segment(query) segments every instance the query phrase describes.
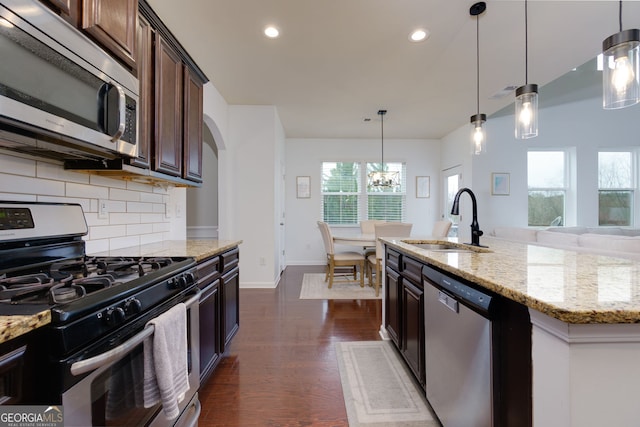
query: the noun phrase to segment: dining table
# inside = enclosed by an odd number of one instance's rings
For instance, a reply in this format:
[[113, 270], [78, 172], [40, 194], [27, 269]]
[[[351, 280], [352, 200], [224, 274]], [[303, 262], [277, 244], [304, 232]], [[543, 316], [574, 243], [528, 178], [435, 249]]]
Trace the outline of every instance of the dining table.
[[346, 245], [366, 247], [374, 247], [376, 244], [376, 239], [375, 234], [353, 234], [351, 235], [333, 235], [334, 244]]

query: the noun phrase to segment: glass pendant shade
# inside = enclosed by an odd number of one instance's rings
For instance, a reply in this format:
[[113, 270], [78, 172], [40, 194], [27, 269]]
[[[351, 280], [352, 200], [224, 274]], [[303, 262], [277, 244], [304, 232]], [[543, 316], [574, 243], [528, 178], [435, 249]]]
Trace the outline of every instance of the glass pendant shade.
[[515, 112], [515, 137], [518, 139], [526, 139], [538, 136], [538, 88], [536, 84], [527, 84], [516, 89]]
[[640, 102], [640, 29], [630, 29], [614, 34], [603, 41], [603, 109], [617, 109], [631, 106]]
[[471, 125], [471, 152], [475, 155], [479, 155], [486, 152], [486, 131], [483, 125], [486, 121], [486, 114], [477, 114], [470, 117], [470, 121]]

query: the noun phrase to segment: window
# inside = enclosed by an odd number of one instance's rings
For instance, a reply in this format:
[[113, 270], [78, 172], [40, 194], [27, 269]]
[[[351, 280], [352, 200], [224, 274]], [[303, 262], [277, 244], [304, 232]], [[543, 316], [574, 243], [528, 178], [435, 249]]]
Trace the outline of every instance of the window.
[[633, 169], [633, 153], [628, 151], [621, 151], [617, 152], [598, 152], [598, 218], [600, 226], [632, 226], [634, 196]]
[[[395, 188], [367, 186], [367, 176], [369, 172], [380, 170], [380, 163], [339, 162], [323, 162], [322, 169], [321, 189], [322, 199], [321, 207], [323, 221], [335, 225], [355, 225], [364, 219], [377, 219], [402, 222], [405, 217], [406, 193], [406, 165], [402, 163], [384, 163], [385, 170], [399, 172], [401, 185]], [[366, 169], [366, 173], [360, 172]]]
[[566, 180], [566, 153], [562, 151], [528, 151], [528, 226], [537, 226], [563, 225], [565, 216]]

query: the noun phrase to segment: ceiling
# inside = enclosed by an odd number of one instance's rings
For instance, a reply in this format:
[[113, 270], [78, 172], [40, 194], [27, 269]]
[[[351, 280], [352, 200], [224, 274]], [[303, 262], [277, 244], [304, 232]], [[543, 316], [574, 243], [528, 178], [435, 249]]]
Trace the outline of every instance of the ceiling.
[[[385, 138], [440, 138], [470, 121], [469, 117], [476, 113], [476, 18], [469, 15], [469, 8], [475, 1], [445, 0], [206, 0], [147, 0], [151, 6], [179, 40], [229, 104], [276, 106], [287, 138], [376, 138], [380, 136], [378, 109], [388, 109], [384, 125]], [[530, 0], [528, 6], [528, 81], [542, 86], [593, 58], [600, 52], [603, 39], [618, 31], [618, 1], [570, 1]], [[521, 86], [525, 79], [525, 57], [524, 2], [511, 0], [487, 1], [487, 10], [478, 18], [480, 55], [480, 112], [491, 115], [513, 102], [513, 91], [494, 99], [493, 95], [508, 86]], [[640, 28], [640, 1], [628, 1], [623, 4], [623, 29]], [[581, 84], [563, 84], [539, 95], [541, 109], [556, 99], [572, 99], [562, 92]], [[416, 28], [427, 28], [431, 35], [425, 42], [409, 42], [409, 33]], [[280, 28], [280, 38], [268, 40], [262, 32], [269, 23]], [[593, 74], [587, 80], [593, 84]]]

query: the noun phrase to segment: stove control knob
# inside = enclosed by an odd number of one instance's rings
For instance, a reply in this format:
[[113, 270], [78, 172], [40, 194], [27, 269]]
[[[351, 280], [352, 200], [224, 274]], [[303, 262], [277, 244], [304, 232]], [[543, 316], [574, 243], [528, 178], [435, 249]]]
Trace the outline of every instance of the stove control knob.
[[105, 319], [108, 324], [112, 326], [122, 323], [125, 319], [125, 311], [120, 307], [115, 307], [107, 310]]
[[193, 285], [196, 281], [195, 275], [191, 272], [189, 272], [185, 274], [188, 286], [189, 285]]
[[188, 281], [186, 277], [183, 275], [177, 278], [177, 288], [181, 289], [185, 289], [188, 285]]
[[134, 298], [125, 302], [124, 309], [125, 313], [128, 315], [139, 313], [142, 311], [142, 305], [140, 301]]

